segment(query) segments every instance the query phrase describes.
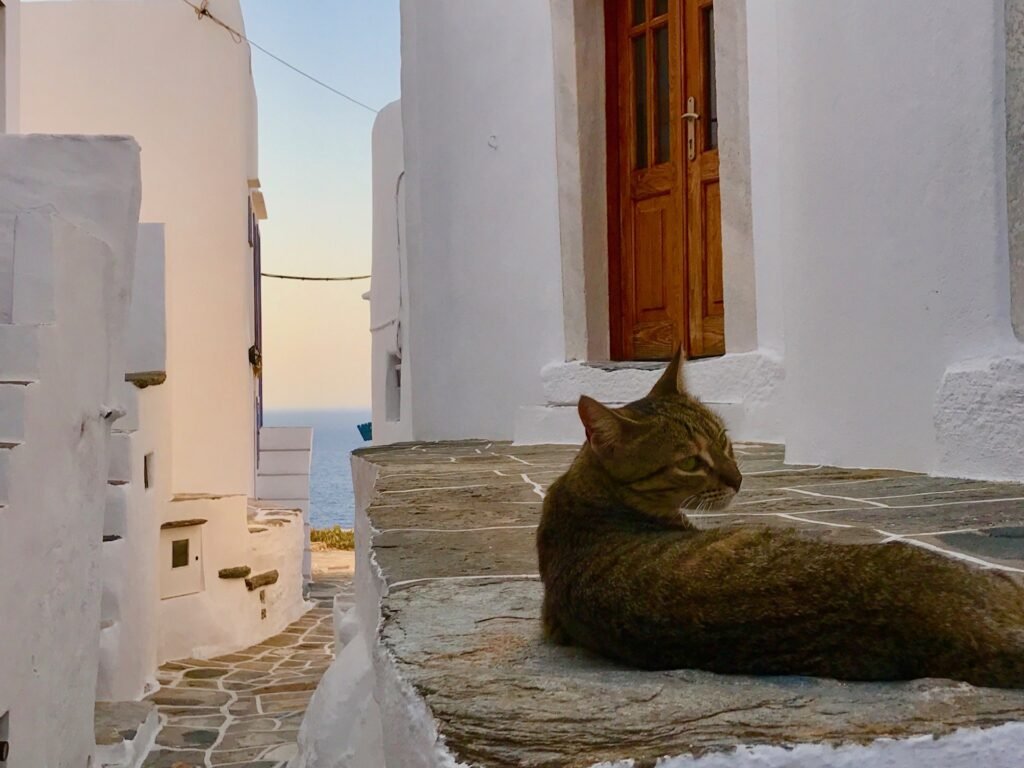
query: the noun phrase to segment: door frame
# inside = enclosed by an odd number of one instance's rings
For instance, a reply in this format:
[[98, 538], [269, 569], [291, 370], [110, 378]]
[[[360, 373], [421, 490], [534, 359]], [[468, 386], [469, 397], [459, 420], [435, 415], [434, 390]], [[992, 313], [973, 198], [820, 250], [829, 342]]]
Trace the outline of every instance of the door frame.
[[[609, 29], [614, 35], [614, 26], [606, 23], [606, 10], [614, 0], [551, 0], [557, 163], [566, 360], [611, 360], [613, 324], [622, 320], [611, 317], [613, 274], [612, 246], [611, 200], [619, 200], [610, 183], [610, 131], [617, 127], [617, 116], [610, 116], [607, 88], [615, 84], [616, 67], [605, 54]], [[747, 0], [715, 0], [716, 28], [717, 88], [719, 96], [719, 138], [722, 203], [726, 344], [730, 354], [757, 349], [756, 307], [751, 192], [747, 52]]]
[[[662, 275], [671, 290], [667, 312], [674, 319], [676, 336], [689, 357], [719, 356], [725, 352], [709, 351], [704, 331], [709, 312], [706, 236], [702, 199], [706, 166], [718, 167], [718, 147], [710, 159], [704, 146], [705, 121], [692, 125], [677, 118], [691, 109], [686, 103], [687, 97], [697, 97], [696, 111], [709, 114], [711, 107], [703, 101], [707, 86], [703, 49], [703, 12], [714, 0], [676, 0], [667, 4], [670, 30], [675, 29], [670, 42], [670, 66], [675, 87], [671, 89], [671, 159], [666, 166], [658, 165], [652, 154], [640, 169], [633, 167], [634, 127], [629, 122], [635, 83], [628, 85], [622, 65], [633, 50], [633, 0], [605, 0], [606, 104], [608, 188], [610, 353], [613, 361], [650, 360], [637, 349], [640, 320], [630, 286], [638, 277], [629, 271], [640, 255], [630, 251], [629, 242], [636, 242], [641, 200], [635, 191], [638, 175], [650, 174], [671, 179], [671, 189], [657, 188], [671, 202], [668, 211], [673, 220], [664, 234], [672, 270]], [[648, 93], [648, 148], [653, 154], [655, 110], [652, 93]], [[698, 156], [686, 158], [686, 133], [695, 132]], [[673, 351], [665, 347], [662, 359], [669, 359]], [[646, 0], [648, 12], [652, 12], [653, 0]], [[648, 59], [648, 76], [654, 76]]]
[[618, 50], [619, 44], [616, 17], [616, 6], [626, 0], [604, 0], [605, 66], [605, 81], [606, 95], [604, 108], [606, 131], [605, 157], [607, 182], [607, 220], [608, 240], [607, 245], [609, 328], [609, 357], [613, 360], [621, 360], [624, 354], [623, 343], [623, 313], [614, 309], [623, 307], [622, 278], [622, 236], [621, 215], [609, 215], [622, 209], [622, 183], [620, 142], [622, 137], [621, 110], [617, 102], [620, 78], [620, 58], [606, 55], [608, 51]]

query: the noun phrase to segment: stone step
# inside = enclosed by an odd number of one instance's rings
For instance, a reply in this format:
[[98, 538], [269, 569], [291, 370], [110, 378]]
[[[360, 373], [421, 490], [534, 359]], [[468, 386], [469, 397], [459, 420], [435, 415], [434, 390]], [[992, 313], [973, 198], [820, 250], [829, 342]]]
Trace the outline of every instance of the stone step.
[[260, 431], [260, 451], [296, 450], [301, 451], [312, 451], [312, 435], [313, 431], [311, 427], [262, 427]]
[[101, 595], [100, 604], [100, 617], [101, 626], [113, 627], [119, 624], [122, 618], [122, 603], [125, 590], [130, 587], [123, 579], [111, 578], [111, 574], [119, 572], [128, 553], [128, 542], [120, 536], [104, 536], [100, 551]]
[[300, 474], [296, 475], [261, 475], [256, 478], [256, 496], [261, 500], [275, 501], [279, 500], [308, 499], [309, 495], [309, 474]]
[[132, 479], [132, 444], [131, 433], [114, 431], [111, 435], [109, 458], [108, 481], [114, 483], [130, 483]]
[[309, 498], [294, 498], [274, 499], [260, 498], [258, 504], [258, 509], [263, 510], [283, 509], [286, 510], [299, 510], [303, 512], [303, 517], [308, 520], [309, 516], [310, 502]]
[[139, 768], [153, 744], [160, 725], [156, 706], [151, 701], [131, 702], [97, 702], [95, 708], [95, 732], [97, 765], [101, 768]]
[[279, 577], [279, 573], [276, 569], [246, 577], [244, 580], [247, 590], [251, 592], [277, 583]]
[[24, 408], [28, 387], [20, 384], [0, 383], [0, 445], [20, 444], [24, 438]]
[[[585, 440], [585, 434], [575, 405], [549, 405], [547, 406], [525, 406], [520, 408], [517, 413], [514, 431], [514, 445], [566, 444], [581, 445]], [[707, 402], [706, 404], [720, 416], [731, 431], [743, 424], [744, 410], [742, 403], [730, 402]]]
[[[782, 436], [782, 401], [781, 389], [784, 376], [782, 361], [774, 352], [762, 350], [691, 361], [684, 366], [687, 390], [717, 411], [723, 418], [734, 440], [761, 442], [778, 442]], [[574, 408], [583, 394], [609, 405], [621, 405], [645, 396], [662, 374], [664, 364], [634, 362], [590, 363], [569, 362], [547, 365], [541, 372], [544, 398], [548, 406]], [[520, 409], [515, 440], [524, 444], [548, 442], [575, 442], [582, 439], [582, 430], [572, 426], [568, 412], [545, 412], [532, 407]]]
[[310, 471], [310, 462], [311, 452], [306, 450], [289, 450], [273, 451], [261, 449], [258, 472], [258, 476], [289, 475], [308, 475]]
[[106, 505], [104, 518], [103, 533], [105, 537], [114, 536], [124, 537], [127, 526], [127, 520], [129, 505], [129, 497], [131, 485], [127, 483], [108, 483], [106, 490]]
[[[9, 289], [0, 298], [0, 321], [22, 325], [35, 325], [53, 323], [55, 319], [54, 286], [54, 228], [50, 216], [43, 211], [6, 214], [0, 221], [0, 274], [7, 272]], [[4, 265], [4, 254], [8, 261]]]
[[11, 465], [14, 451], [16, 450], [17, 446], [5, 444], [0, 444], [0, 506], [6, 505], [9, 501], [10, 485], [10, 477], [12, 470]]
[[0, 324], [0, 382], [9, 383], [37, 382], [39, 373], [39, 361], [38, 338], [40, 327], [33, 325]]

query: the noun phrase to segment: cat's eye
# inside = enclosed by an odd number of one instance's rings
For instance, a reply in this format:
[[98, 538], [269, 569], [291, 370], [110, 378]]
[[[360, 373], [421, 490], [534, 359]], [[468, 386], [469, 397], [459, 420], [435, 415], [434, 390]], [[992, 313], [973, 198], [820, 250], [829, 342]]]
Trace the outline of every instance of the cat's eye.
[[677, 468], [682, 471], [689, 472], [697, 471], [704, 463], [700, 457], [696, 456], [692, 456], [677, 463]]

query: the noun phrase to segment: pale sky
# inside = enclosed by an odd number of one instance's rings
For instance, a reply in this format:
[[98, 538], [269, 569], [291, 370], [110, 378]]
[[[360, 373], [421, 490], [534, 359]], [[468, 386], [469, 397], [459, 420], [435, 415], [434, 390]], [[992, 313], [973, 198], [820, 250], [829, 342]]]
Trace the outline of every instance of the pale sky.
[[[260, 177], [270, 218], [262, 223], [263, 271], [309, 275], [369, 274], [371, 261], [371, 128], [375, 116], [301, 77], [254, 48], [252, 58], [260, 115]], [[359, 297], [369, 289], [369, 280], [352, 283], [302, 283], [265, 279], [263, 283], [264, 395], [267, 409], [298, 408], [369, 407], [370, 399], [368, 304]], [[248, 37], [280, 57], [368, 105], [379, 108], [398, 98], [400, 65], [398, 0], [242, 0]]]

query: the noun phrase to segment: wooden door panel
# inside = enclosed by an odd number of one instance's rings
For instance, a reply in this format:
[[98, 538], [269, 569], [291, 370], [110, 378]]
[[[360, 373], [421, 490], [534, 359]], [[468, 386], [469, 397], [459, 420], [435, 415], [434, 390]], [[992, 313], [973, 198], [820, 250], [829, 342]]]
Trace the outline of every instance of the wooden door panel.
[[[613, 358], [622, 359], [662, 359], [670, 357], [681, 342], [692, 357], [724, 352], [720, 201], [714, 79], [712, 0], [605, 0], [607, 41], [609, 168], [609, 269]], [[688, 153], [687, 129], [694, 130], [693, 154]], [[699, 122], [683, 116], [687, 111], [699, 112]], [[694, 110], [683, 109], [689, 97], [694, 99]]]
[[705, 289], [702, 306], [703, 314], [701, 323], [703, 355], [720, 355], [725, 353], [724, 322], [724, 295], [721, 210], [720, 183], [717, 178], [703, 184], [704, 198], [702, 207], [704, 215], [703, 223], [704, 239], [703, 257], [704, 265]]
[[668, 306], [667, 285], [673, 271], [670, 264], [671, 248], [667, 245], [670, 201], [663, 196], [642, 201], [635, 206], [633, 224], [634, 240], [633, 244], [635, 275], [635, 306], [637, 318], [649, 319], [648, 315], [655, 313], [671, 323]]
[[722, 261], [721, 212], [715, 69], [713, 0], [684, 0], [684, 86], [688, 99], [693, 99], [693, 111], [699, 116], [692, 121], [694, 152], [688, 157], [686, 177], [687, 244], [687, 272], [690, 282], [688, 316], [688, 351], [691, 358], [724, 354], [724, 298]]
[[661, 359], [670, 357], [684, 336], [681, 326], [685, 321], [685, 276], [681, 259], [684, 189], [680, 186], [682, 133], [677, 119], [681, 102], [681, 0], [606, 0], [609, 61], [609, 169], [611, 262], [609, 268], [612, 301], [613, 357], [624, 359]]
[[637, 322], [634, 327], [632, 343], [633, 355], [631, 359], [640, 360], [661, 360], [666, 358], [666, 350], [674, 350], [678, 345], [675, 322]]
[[670, 194], [674, 192], [679, 171], [675, 163], [670, 162], [651, 169], [642, 170], [631, 174], [630, 181], [630, 194], [633, 201], [656, 195]]
[[705, 317], [724, 315], [724, 299], [722, 267], [722, 240], [721, 217], [713, 213], [720, 210], [720, 184], [717, 179], [703, 184], [703, 198], [702, 205], [704, 237], [703, 248], [705, 289], [704, 293]]

